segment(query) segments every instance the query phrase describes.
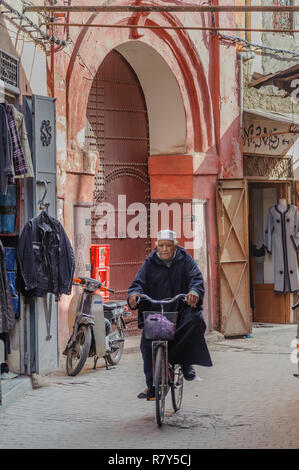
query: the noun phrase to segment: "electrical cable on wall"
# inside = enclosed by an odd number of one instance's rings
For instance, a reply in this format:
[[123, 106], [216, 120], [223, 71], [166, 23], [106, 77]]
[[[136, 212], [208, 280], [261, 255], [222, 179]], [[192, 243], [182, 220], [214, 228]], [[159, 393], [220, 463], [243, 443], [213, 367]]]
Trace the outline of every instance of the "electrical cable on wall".
[[[25, 15], [14, 8], [5, 0], [0, 0], [0, 5], [4, 6], [8, 11], [8, 12], [13, 14], [21, 20], [26, 21], [26, 25], [17, 26], [28, 34], [30, 34], [30, 32], [26, 30], [26, 26], [31, 26], [35, 32], [39, 33], [40, 38], [34, 38], [32, 35], [33, 40], [39, 43], [43, 41], [48, 41], [64, 47], [70, 44], [70, 38], [67, 41], [56, 38], [47, 34], [41, 30], [39, 26], [35, 24], [32, 20]], [[6, 13], [2, 12], [1, 13], [5, 19], [11, 20], [10, 18]], [[22, 0], [22, 4], [24, 1]]]
[[[224, 34], [217, 30], [216, 32], [219, 36], [221, 38], [224, 40], [230, 41], [236, 43], [242, 43], [248, 47], [253, 47], [257, 49], [266, 50], [273, 52], [275, 54], [289, 54], [293, 56], [294, 57], [299, 57], [299, 52], [283, 49], [274, 48], [272, 47], [261, 44], [254, 43], [238, 36], [232, 36]], [[216, 13], [212, 12], [212, 23], [216, 28], [215, 14]], [[213, 7], [213, 0], [209, 0], [209, 4]]]
[[[42, 40], [51, 42], [64, 47], [70, 44], [72, 41], [68, 33], [67, 40], [62, 40], [58, 38], [47, 34], [38, 27], [40, 26], [37, 25], [25, 15], [12, 7], [6, 0], [0, 0], [0, 5], [2, 5], [9, 10], [9, 11], [28, 23], [35, 31], [39, 33], [41, 37], [40, 39], [32, 38], [38, 42], [41, 42]], [[274, 48], [269, 46], [266, 46], [262, 44], [254, 43], [238, 36], [232, 36], [224, 34], [217, 30], [215, 34], [218, 34], [221, 39], [235, 43], [241, 43], [248, 47], [252, 47], [254, 48], [271, 52], [275, 54], [286, 54], [290, 55], [294, 57], [299, 57], [299, 52], [292, 50]], [[25, 0], [20, 1], [25, 5], [33, 5], [31, 1]], [[48, 19], [47, 15], [42, 12], [38, 12], [42, 17], [47, 20]], [[212, 11], [212, 22], [215, 26], [215, 15]], [[24, 24], [24, 26], [20, 26], [20, 28], [29, 33], [26, 29]], [[213, 6], [212, 0], [209, 0], [209, 4]], [[9, 19], [3, 12], [2, 14]]]
[[276, 55], [277, 53], [284, 54], [289, 54], [295, 57], [299, 57], [299, 52], [289, 50], [273, 48], [269, 46], [265, 46], [260, 44], [254, 43], [251, 42], [245, 39], [241, 38], [237, 36], [230, 36], [223, 34], [218, 31], [217, 33], [222, 39], [227, 40], [234, 42], [242, 43], [247, 46], [252, 47], [259, 49], [269, 50], [270, 51], [275, 53]]

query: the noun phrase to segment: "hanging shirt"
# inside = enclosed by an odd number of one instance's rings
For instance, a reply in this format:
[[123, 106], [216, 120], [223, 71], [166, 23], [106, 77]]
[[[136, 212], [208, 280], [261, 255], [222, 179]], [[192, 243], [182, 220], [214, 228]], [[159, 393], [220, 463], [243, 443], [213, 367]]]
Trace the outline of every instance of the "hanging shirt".
[[297, 257], [297, 250], [299, 243], [299, 214], [296, 206], [288, 204], [286, 212], [281, 212], [276, 205], [271, 207], [268, 212], [267, 225], [265, 233], [264, 244], [268, 252], [272, 253], [272, 241], [273, 243], [274, 269], [274, 291], [279, 293], [296, 292], [299, 290], [299, 277]]
[[27, 174], [17, 175], [16, 174], [16, 178], [29, 177], [34, 177], [34, 173], [33, 168], [30, 148], [28, 138], [27, 132], [25, 124], [25, 120], [23, 114], [17, 110], [13, 105], [12, 110], [15, 121], [18, 134], [21, 147], [23, 151], [25, 162], [27, 169]]
[[23, 175], [28, 172], [24, 154], [20, 141], [15, 120], [13, 113], [13, 106], [5, 102], [4, 104], [6, 112], [7, 119], [12, 143], [12, 152], [14, 171], [14, 176]]

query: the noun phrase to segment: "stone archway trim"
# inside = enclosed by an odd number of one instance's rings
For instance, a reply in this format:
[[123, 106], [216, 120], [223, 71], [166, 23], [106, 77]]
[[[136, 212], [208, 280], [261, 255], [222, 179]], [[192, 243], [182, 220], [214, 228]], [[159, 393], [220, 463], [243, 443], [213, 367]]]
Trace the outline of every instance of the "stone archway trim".
[[[214, 128], [212, 116], [212, 108], [208, 85], [204, 73], [203, 67], [193, 44], [185, 31], [175, 30], [175, 34], [180, 37], [177, 39], [173, 38], [170, 33], [162, 29], [160, 30], [154, 30], [154, 34], [166, 44], [168, 45], [176, 60], [183, 78], [185, 90], [186, 88], [189, 103], [187, 107], [191, 108], [192, 125], [188, 124], [189, 139], [191, 131], [193, 137], [192, 151], [206, 151], [214, 146]], [[74, 49], [69, 65], [66, 78], [67, 86], [67, 119], [69, 124], [68, 141], [68, 147], [70, 148], [75, 131], [81, 131], [75, 123], [74, 110], [73, 105], [77, 106], [74, 101], [79, 97], [72, 97], [71, 89], [74, 84], [78, 85], [74, 72], [77, 52]], [[84, 43], [86, 38], [87, 28], [84, 28], [79, 34], [76, 43], [76, 50], [78, 51]], [[172, 24], [176, 24], [176, 20], [172, 18], [168, 14], [167, 21], [172, 21]], [[87, 22], [91, 22], [95, 19], [96, 15], [92, 15]], [[195, 82], [194, 76], [198, 77], [198, 86]], [[121, 22], [128, 22], [128, 18], [121, 20]], [[184, 50], [180, 50], [179, 44], [182, 44]], [[203, 108], [204, 116], [200, 115]], [[151, 24], [158, 24], [152, 22], [147, 20]], [[114, 44], [112, 49], [118, 44]], [[147, 44], [143, 37], [143, 41]], [[80, 107], [82, 108], [82, 101]], [[152, 48], [153, 45], [149, 44]]]

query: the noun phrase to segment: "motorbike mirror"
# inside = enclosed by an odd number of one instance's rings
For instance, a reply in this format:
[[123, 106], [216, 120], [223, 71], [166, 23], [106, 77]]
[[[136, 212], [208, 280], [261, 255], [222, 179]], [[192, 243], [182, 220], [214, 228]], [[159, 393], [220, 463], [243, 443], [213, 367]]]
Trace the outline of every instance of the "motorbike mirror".
[[101, 285], [100, 288], [100, 290], [108, 291], [109, 292], [114, 293], [114, 290], [111, 289], [106, 287], [107, 286]]
[[94, 294], [99, 295], [101, 295], [101, 291], [108, 291], [112, 293], [114, 293], [114, 290], [108, 288], [102, 285], [94, 292]]
[[84, 283], [82, 279], [78, 278], [73, 278], [73, 285], [82, 285]]

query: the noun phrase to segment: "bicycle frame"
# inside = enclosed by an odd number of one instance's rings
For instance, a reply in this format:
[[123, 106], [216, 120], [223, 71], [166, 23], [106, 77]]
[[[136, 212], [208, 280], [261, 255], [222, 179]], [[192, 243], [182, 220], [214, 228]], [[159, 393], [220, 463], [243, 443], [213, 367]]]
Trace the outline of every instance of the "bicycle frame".
[[293, 376], [297, 378], [299, 378], [299, 308], [298, 310], [299, 306], [298, 298], [299, 300], [299, 295], [297, 295], [297, 302], [291, 307], [293, 311], [295, 311], [297, 327], [297, 337], [296, 335], [297, 343], [297, 362], [298, 372], [296, 375], [294, 372]]
[[153, 341], [152, 344], [152, 354], [153, 374], [153, 385], [156, 386], [155, 381], [155, 368], [157, 349], [161, 346], [163, 350], [165, 355], [165, 366], [165, 384], [167, 384], [165, 394], [167, 394], [169, 390], [169, 383], [168, 364], [169, 364], [168, 359], [168, 341]]
[[[158, 426], [160, 427], [164, 420], [165, 398], [170, 388], [172, 392], [172, 402], [175, 413], [180, 407], [182, 396], [182, 390], [183, 382], [179, 385], [180, 379], [182, 382], [182, 373], [180, 368], [177, 373], [178, 377], [177, 384], [175, 382], [176, 371], [174, 366], [169, 364], [168, 355], [168, 340], [152, 340], [152, 353], [153, 375], [153, 384], [155, 387], [156, 409], [156, 417]], [[139, 294], [140, 299], [137, 302], [139, 303], [142, 298], [154, 304], [159, 304], [161, 308], [161, 315], [164, 315], [164, 305], [169, 304], [181, 298], [186, 298], [186, 294], [179, 294], [171, 299], [155, 300], [144, 294]], [[157, 354], [160, 349], [163, 351], [163, 363], [158, 360]], [[179, 396], [179, 405], [175, 397], [177, 385], [180, 387]], [[159, 384], [155, 383], [157, 382], [156, 376], [158, 376]], [[163, 373], [161, 376], [161, 369], [162, 368]], [[163, 384], [163, 388], [161, 387], [161, 383]]]
[[[155, 374], [154, 367], [156, 356], [156, 351], [159, 346], [162, 346], [165, 351], [166, 363], [167, 367], [165, 369], [165, 373], [166, 377], [165, 378], [167, 384], [168, 382], [168, 341], [157, 341], [153, 340], [152, 343], [152, 354], [153, 372], [154, 382], [155, 380]], [[145, 294], [141, 294], [139, 295], [140, 299], [144, 299], [152, 303], [157, 305], [158, 304], [161, 308], [161, 312], [156, 312], [159, 313], [164, 314], [164, 305], [170, 304], [181, 298], [186, 298], [186, 294], [179, 294], [174, 297], [170, 299], [167, 299], [155, 300], [151, 298]], [[169, 386], [167, 390], [168, 392], [169, 388]]]

